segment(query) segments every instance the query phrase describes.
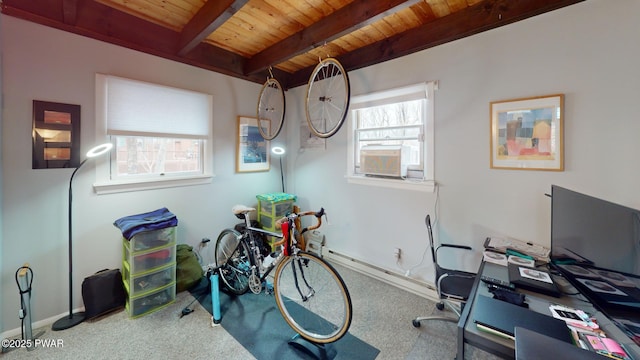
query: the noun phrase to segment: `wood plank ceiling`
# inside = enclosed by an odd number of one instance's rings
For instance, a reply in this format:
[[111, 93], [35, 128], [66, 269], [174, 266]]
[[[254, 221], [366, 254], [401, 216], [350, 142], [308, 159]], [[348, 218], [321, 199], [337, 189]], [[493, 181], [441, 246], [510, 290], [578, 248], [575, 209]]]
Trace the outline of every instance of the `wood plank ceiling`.
[[306, 84], [311, 72], [320, 59], [329, 56], [338, 58], [348, 72], [353, 70], [389, 60], [580, 2], [585, 0], [109, 0], [1, 0], [4, 14], [221, 73], [263, 84], [270, 70], [286, 89]]

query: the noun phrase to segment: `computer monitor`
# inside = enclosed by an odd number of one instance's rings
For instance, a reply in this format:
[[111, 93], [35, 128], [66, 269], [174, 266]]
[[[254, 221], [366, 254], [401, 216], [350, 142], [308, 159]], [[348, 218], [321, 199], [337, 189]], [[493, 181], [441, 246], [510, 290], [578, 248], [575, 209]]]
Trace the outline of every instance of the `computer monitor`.
[[552, 184], [551, 229], [551, 262], [570, 282], [596, 305], [603, 309], [614, 307], [640, 308], [640, 210], [634, 209], [558, 186]]

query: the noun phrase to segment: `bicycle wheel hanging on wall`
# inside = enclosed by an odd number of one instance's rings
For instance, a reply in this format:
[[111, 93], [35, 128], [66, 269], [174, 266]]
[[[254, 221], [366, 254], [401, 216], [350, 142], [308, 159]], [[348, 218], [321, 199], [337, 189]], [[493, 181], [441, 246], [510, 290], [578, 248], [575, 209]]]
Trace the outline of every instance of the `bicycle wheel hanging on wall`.
[[335, 134], [343, 124], [346, 117], [350, 99], [350, 85], [348, 76], [343, 67], [337, 59], [330, 57], [320, 61], [312, 73], [308, 83], [305, 106], [306, 116], [310, 129], [315, 136], [322, 138], [327, 138]]
[[273, 140], [280, 132], [283, 125], [285, 114], [285, 109], [286, 105], [284, 91], [281, 85], [273, 76], [269, 68], [270, 76], [263, 85], [259, 95], [257, 106], [257, 115], [259, 132], [265, 140]]

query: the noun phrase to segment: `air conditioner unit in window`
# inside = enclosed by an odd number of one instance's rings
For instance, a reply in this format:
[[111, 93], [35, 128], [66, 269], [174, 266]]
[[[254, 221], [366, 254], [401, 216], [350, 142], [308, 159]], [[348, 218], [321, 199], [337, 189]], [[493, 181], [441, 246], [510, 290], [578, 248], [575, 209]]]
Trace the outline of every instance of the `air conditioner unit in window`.
[[394, 145], [370, 145], [363, 147], [360, 151], [360, 171], [366, 175], [393, 177], [406, 177], [407, 173], [407, 163], [409, 152], [408, 146]]

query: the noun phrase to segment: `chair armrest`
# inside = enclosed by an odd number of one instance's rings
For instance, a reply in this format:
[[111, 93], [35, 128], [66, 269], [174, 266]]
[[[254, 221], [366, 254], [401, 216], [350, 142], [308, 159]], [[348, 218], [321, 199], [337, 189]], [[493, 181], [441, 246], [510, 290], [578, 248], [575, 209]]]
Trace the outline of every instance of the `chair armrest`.
[[456, 278], [475, 279], [477, 275], [477, 274], [472, 273], [468, 273], [456, 270], [448, 270], [450, 271], [443, 274], [437, 279], [437, 280], [439, 284], [444, 278]]
[[441, 244], [437, 247], [446, 247], [462, 249], [468, 250], [472, 250], [473, 249], [469, 246], [462, 245], [448, 244]]
[[441, 271], [450, 273], [450, 276], [457, 272], [459, 277], [467, 277], [461, 273], [470, 273], [470, 272], [452, 269], [442, 265], [439, 262], [439, 251], [443, 248], [457, 249], [464, 250], [470, 250], [468, 251], [474, 250], [469, 246], [464, 245], [448, 244], [440, 244], [435, 251], [436, 267], [441, 269]]

